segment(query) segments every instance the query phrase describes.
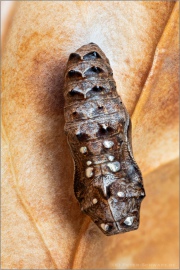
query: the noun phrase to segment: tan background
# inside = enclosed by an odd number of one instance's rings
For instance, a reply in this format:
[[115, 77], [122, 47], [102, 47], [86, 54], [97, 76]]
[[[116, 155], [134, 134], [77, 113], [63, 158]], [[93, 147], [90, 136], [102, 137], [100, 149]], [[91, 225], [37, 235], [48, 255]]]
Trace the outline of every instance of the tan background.
[[[99, 1], [68, 2], [58, 1], [19, 1], [11, 5], [4, 11], [2, 35], [3, 42], [2, 83], [2, 236], [1, 244], [2, 248], [1, 269], [156, 269], [179, 269], [178, 246], [178, 130], [178, 23], [178, 3], [167, 1], [121, 1], [117, 2]], [[63, 109], [63, 72], [69, 54], [88, 42], [96, 42], [109, 58], [117, 84], [117, 88], [132, 118], [134, 155], [142, 171], [147, 195], [142, 204], [140, 228], [136, 231], [109, 237], [104, 236], [88, 217], [81, 213], [73, 192], [73, 164], [63, 129], [64, 124]]]

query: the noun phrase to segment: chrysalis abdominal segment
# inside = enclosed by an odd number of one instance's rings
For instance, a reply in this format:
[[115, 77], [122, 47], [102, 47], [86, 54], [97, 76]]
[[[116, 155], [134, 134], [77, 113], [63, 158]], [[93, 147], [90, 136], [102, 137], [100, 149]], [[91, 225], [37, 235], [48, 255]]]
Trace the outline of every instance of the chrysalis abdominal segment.
[[65, 87], [64, 91], [65, 101], [65, 130], [73, 155], [75, 166], [74, 187], [75, 195], [79, 202], [82, 209], [106, 235], [112, 235], [126, 232], [137, 229], [139, 225], [139, 215], [141, 202], [145, 195], [141, 173], [133, 157], [131, 142], [131, 124], [129, 116], [121, 100], [116, 91], [116, 87], [109, 61], [99, 47], [94, 42], [83, 46], [74, 53], [70, 54], [65, 75]]

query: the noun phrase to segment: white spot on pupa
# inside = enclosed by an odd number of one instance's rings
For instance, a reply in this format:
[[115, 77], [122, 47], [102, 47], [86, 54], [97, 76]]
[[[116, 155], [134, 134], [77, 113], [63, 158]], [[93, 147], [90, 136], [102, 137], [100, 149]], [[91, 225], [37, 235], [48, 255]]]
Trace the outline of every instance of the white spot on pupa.
[[88, 167], [86, 170], [86, 177], [89, 178], [93, 176], [93, 172], [94, 168], [92, 167]]
[[95, 197], [93, 200], [93, 204], [96, 204], [98, 201]]
[[125, 197], [125, 196], [124, 192], [118, 192], [117, 195], [119, 197]]
[[116, 162], [107, 163], [107, 165], [112, 172], [116, 172], [120, 170], [120, 163], [118, 161], [114, 161]]
[[104, 147], [107, 148], [111, 148], [114, 144], [114, 142], [112, 141], [105, 140], [103, 143]]
[[88, 166], [92, 164], [92, 162], [91, 161], [87, 161], [86, 163]]
[[134, 218], [132, 217], [127, 217], [124, 222], [126, 225], [131, 226], [133, 224]]
[[114, 160], [114, 156], [110, 155], [109, 154], [108, 159], [109, 161], [113, 161]]
[[106, 124], [102, 124], [103, 129], [107, 130], [105, 129], [107, 129], [107, 125]]
[[101, 228], [105, 231], [107, 231], [109, 229], [109, 225], [107, 224], [102, 223], [101, 226]]
[[145, 195], [144, 192], [141, 192], [141, 196], [144, 196]]
[[80, 151], [82, 154], [87, 153], [87, 147], [82, 147], [81, 146]]

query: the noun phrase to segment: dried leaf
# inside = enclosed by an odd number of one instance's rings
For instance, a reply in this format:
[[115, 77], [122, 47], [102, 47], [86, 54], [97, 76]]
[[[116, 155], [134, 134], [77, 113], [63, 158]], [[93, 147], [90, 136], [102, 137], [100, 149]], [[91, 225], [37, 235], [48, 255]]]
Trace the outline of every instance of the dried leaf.
[[6, 135], [2, 129], [3, 138], [2, 136], [2, 143], [3, 147], [2, 150], [3, 154], [2, 171], [2, 176], [4, 177], [4, 181], [2, 181], [2, 186], [1, 190], [2, 194], [2, 214], [3, 216], [1, 225], [2, 227], [2, 242], [1, 242], [3, 249], [2, 263], [2, 267], [8, 269], [6, 268], [14, 269], [18, 267], [18, 269], [24, 268], [25, 266], [29, 266], [33, 269], [55, 269], [56, 265], [52, 258], [47, 246], [46, 245], [36, 222], [32, 216], [26, 203], [17, 184], [16, 174], [14, 171], [12, 161], [12, 157], [10, 153], [7, 140]]
[[91, 224], [87, 230], [84, 230], [84, 234], [78, 247], [74, 262], [73, 269], [96, 269], [163, 269], [179, 269], [179, 243], [178, 238], [179, 230], [179, 226], [178, 222], [179, 218], [179, 209], [178, 205], [179, 195], [179, 186], [178, 175], [179, 171], [178, 160], [176, 160], [159, 168], [145, 177], [147, 198], [142, 202], [141, 223], [140, 228], [136, 231], [110, 237], [103, 236], [102, 234], [96, 232], [95, 225]]
[[179, 9], [177, 2], [156, 50], [152, 68], [149, 75], [137, 106], [133, 115], [133, 121], [134, 151], [135, 155], [144, 174], [146, 174], [161, 165], [177, 158], [179, 154], [178, 146], [179, 138], [178, 128], [179, 124], [179, 115], [178, 111], [179, 107], [178, 98], [178, 84], [179, 76], [178, 77], [179, 66]]
[[[133, 234], [133, 239], [131, 234], [120, 235], [116, 238], [107, 238], [81, 213], [73, 192], [73, 165], [66, 139], [63, 130], [64, 124], [62, 91], [64, 66], [70, 53], [82, 45], [92, 41], [98, 44], [110, 59], [119, 91], [126, 106], [131, 114], [134, 109], [151, 66], [155, 49], [168, 19], [174, 4], [173, 2], [143, 2], [138, 1], [130, 2], [123, 1], [119, 2], [88, 2], [30, 1], [20, 3], [14, 18], [7, 42], [3, 63], [3, 72], [2, 115], [4, 143], [3, 159], [4, 163], [3, 188], [3, 201], [2, 208], [3, 214], [2, 233], [2, 268], [56, 269], [73, 268], [94, 268], [107, 266], [120, 269], [116, 263], [126, 262], [136, 255], [134, 246], [141, 244], [146, 249], [146, 242], [143, 237], [146, 220], [142, 220], [142, 228]], [[147, 167], [146, 158], [142, 150], [142, 144], [137, 145], [138, 139], [135, 143], [135, 157], [143, 160], [142, 168], [145, 172]], [[145, 136], [148, 131], [144, 128], [142, 133], [135, 132], [136, 137]], [[155, 204], [150, 204], [148, 209], [143, 207], [146, 214], [150, 213]], [[157, 232], [157, 238], [164, 235], [164, 227]], [[149, 249], [154, 243], [150, 241], [148, 231]], [[166, 227], [167, 235], [171, 237], [170, 230]], [[175, 203], [169, 205], [168, 214]], [[170, 256], [167, 251], [166, 258], [170, 262]], [[122, 258], [123, 250], [128, 251]], [[148, 230], [153, 230], [153, 222]], [[120, 248], [116, 249], [119, 241]], [[136, 124], [136, 110], [134, 115]], [[164, 148], [160, 147], [160, 154]], [[154, 135], [153, 140], [158, 141]], [[138, 119], [142, 118], [141, 113]], [[152, 196], [148, 199], [152, 201]]]
[[17, 4], [17, 1], [1, 1], [1, 49], [3, 52], [4, 46], [8, 32], [9, 28], [10, 28], [13, 16], [14, 15]]

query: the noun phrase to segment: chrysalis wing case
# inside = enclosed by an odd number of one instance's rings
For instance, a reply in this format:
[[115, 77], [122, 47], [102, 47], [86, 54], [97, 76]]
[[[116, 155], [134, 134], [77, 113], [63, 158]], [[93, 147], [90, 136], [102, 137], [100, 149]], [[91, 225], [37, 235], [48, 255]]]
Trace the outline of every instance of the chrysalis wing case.
[[121, 100], [116, 91], [116, 87], [109, 61], [99, 47], [94, 42], [83, 46], [74, 53], [70, 54], [65, 75], [65, 88], [64, 92], [65, 100], [65, 106], [64, 110], [65, 118], [65, 130], [72, 153], [75, 165], [74, 185], [75, 195], [81, 205], [81, 210], [85, 212], [106, 235], [112, 235], [126, 232], [137, 229], [139, 225], [139, 215], [141, 202], [145, 195], [141, 173], [133, 157], [131, 142], [131, 122], [128, 114]]

